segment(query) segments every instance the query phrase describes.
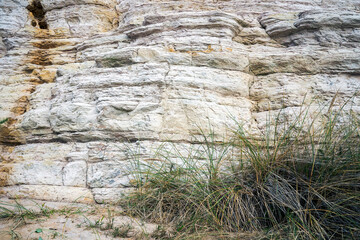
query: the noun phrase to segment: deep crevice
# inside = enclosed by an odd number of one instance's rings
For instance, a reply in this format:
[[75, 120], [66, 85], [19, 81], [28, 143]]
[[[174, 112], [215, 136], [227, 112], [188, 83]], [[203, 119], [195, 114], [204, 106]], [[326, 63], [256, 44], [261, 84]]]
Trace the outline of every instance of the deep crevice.
[[[34, 0], [31, 4], [26, 7], [26, 9], [32, 13], [34, 17], [37, 21], [40, 29], [48, 29], [48, 26], [45, 19], [45, 12], [41, 3], [40, 0]], [[36, 23], [32, 22], [32, 26], [36, 25]]]

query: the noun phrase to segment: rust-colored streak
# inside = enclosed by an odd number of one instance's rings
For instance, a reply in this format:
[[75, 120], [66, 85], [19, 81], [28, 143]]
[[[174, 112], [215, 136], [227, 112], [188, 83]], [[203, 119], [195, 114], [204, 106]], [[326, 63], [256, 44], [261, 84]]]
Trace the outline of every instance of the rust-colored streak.
[[23, 143], [23, 138], [21, 132], [15, 127], [17, 122], [17, 119], [11, 118], [7, 121], [7, 123], [0, 126], [0, 143], [14, 144], [17, 145]]
[[48, 50], [40, 49], [39, 50], [35, 50], [29, 51], [29, 61], [30, 63], [42, 66], [47, 66], [52, 65], [52, 57]]
[[29, 98], [30, 94], [34, 92], [36, 87], [37, 86], [33, 85], [29, 87], [31, 88], [26, 89], [25, 94], [18, 99], [17, 98], [15, 106], [9, 111], [11, 112], [13, 117], [8, 118], [8, 119], [4, 124], [0, 125], [0, 143], [13, 144], [17, 145], [22, 143], [24, 142], [24, 138], [22, 132], [18, 129], [17, 128], [17, 124], [20, 116], [27, 112], [30, 106], [29, 103]]
[[46, 40], [42, 40], [44, 41], [34, 42], [32, 44], [33, 46], [38, 48], [41, 49], [47, 49], [56, 48], [61, 46], [68, 45], [69, 43], [65, 41], [56, 41]]
[[11, 170], [12, 170], [11, 166], [8, 166], [0, 165], [0, 187], [8, 186], [9, 184], [8, 182], [10, 174], [11, 174]]
[[[41, 1], [37, 0], [32, 0], [27, 8], [33, 29], [34, 38], [31, 42], [33, 48], [28, 53], [24, 61], [25, 68], [24, 69], [24, 75], [26, 75], [26, 81], [32, 85], [24, 92], [21, 93], [15, 103], [15, 107], [10, 110], [11, 114], [6, 123], [0, 125], [0, 144], [6, 145], [8, 146], [22, 144], [25, 142], [24, 132], [19, 127], [22, 116], [24, 114], [29, 110], [31, 104], [29, 99], [31, 95], [36, 89], [36, 85], [55, 82], [56, 76], [56, 68], [48, 67], [53, 65], [53, 59], [62, 53], [61, 50], [56, 51], [55, 48], [71, 44], [69, 41], [60, 39], [66, 35], [62, 29], [48, 29], [45, 16], [45, 12], [42, 6]], [[0, 187], [6, 180], [5, 173], [0, 173]]]
[[34, 29], [34, 37], [38, 39], [43, 39], [43, 41], [46, 41], [50, 39], [61, 39], [67, 37], [68, 37], [68, 31], [65, 29], [60, 28], [56, 29], [49, 29], [51, 30], [43, 29]]
[[12, 108], [11, 111], [12, 112], [17, 116], [24, 114], [28, 109], [29, 101], [28, 96], [22, 96], [17, 100], [17, 104], [16, 107]]
[[[0, 143], [15, 144], [20, 144], [24, 142], [24, 139], [22, 133], [17, 127], [16, 125], [18, 121], [18, 116], [20, 116], [27, 112], [29, 108], [29, 97], [26, 95], [21, 97], [16, 101], [16, 105], [9, 111], [12, 112], [14, 117], [9, 118], [5, 123], [0, 126]], [[35, 86], [30, 87], [32, 88], [27, 89], [29, 95], [35, 90]]]

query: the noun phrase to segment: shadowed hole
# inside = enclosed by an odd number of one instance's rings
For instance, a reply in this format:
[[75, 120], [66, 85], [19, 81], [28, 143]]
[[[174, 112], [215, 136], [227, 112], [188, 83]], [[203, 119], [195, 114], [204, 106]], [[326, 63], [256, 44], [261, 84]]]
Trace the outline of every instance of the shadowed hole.
[[[41, 3], [40, 0], [34, 0], [31, 4], [26, 7], [27, 10], [31, 12], [37, 21], [38, 21], [40, 29], [48, 29], [48, 26], [45, 20], [45, 12]], [[32, 26], [36, 27], [36, 22], [34, 21], [31, 22]]]

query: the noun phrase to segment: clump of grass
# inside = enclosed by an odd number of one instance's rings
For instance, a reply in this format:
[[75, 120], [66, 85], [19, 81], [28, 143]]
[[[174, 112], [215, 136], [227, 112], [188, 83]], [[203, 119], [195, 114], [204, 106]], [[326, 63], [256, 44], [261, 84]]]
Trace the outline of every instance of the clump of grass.
[[32, 209], [26, 207], [22, 204], [16, 200], [15, 199], [15, 203], [9, 203], [0, 201], [0, 219], [9, 218], [25, 222], [26, 219], [33, 219], [44, 216], [49, 217], [53, 212], [54, 211], [48, 208], [44, 205], [45, 204], [41, 205], [35, 203], [36, 205], [39, 209], [39, 211], [36, 211]]
[[13, 229], [11, 229], [7, 231], [3, 231], [3, 233], [7, 234], [10, 238], [12, 240], [19, 240], [21, 239], [21, 235], [12, 228]]
[[3, 124], [8, 121], [8, 118], [4, 119], [1, 119], [0, 121], [0, 125]]
[[326, 113], [322, 107], [315, 116], [310, 117], [310, 107], [301, 109], [292, 120], [284, 121], [281, 113], [269, 121], [267, 128], [259, 135], [253, 136], [246, 132], [241, 126], [236, 130], [234, 139], [228, 143], [219, 143], [215, 141], [213, 132], [203, 136], [204, 144], [187, 150], [187, 155], [174, 146], [171, 151], [160, 151], [156, 161], [137, 161], [137, 169], [134, 173], [137, 180], [137, 190], [124, 199], [123, 204], [128, 212], [159, 223], [173, 223], [177, 232], [190, 234], [201, 232], [225, 231], [229, 232], [250, 231], [263, 231], [267, 229], [269, 238], [286, 239], [360, 239], [360, 119], [350, 110], [344, 111], [346, 104], [334, 111], [332, 102]]
[[0, 202], [0, 219], [12, 219], [13, 223], [9, 230], [4, 232], [7, 233], [11, 238], [12, 239], [21, 239], [21, 235], [17, 232], [16, 231], [17, 228], [25, 224], [27, 219], [35, 219], [41, 217], [48, 217], [55, 212], [44, 205], [45, 204], [41, 205], [36, 203], [37, 208], [38, 207], [39, 211], [36, 211], [32, 209], [26, 207], [22, 204], [16, 200], [15, 199], [15, 203], [9, 203], [1, 201]]
[[107, 213], [108, 213], [106, 225], [102, 228], [102, 230], [106, 230], [113, 229], [114, 223], [114, 213], [111, 213], [113, 212], [109, 209], [107, 209]]
[[157, 229], [151, 234], [151, 238], [156, 239], [164, 239], [162, 240], [168, 239], [172, 239], [173, 235], [173, 229], [169, 228], [165, 228], [164, 226], [158, 225]]
[[[103, 223], [104, 217], [103, 215], [100, 219], [98, 219], [93, 221], [86, 217], [87, 216], [82, 216], [84, 217], [84, 223], [85, 223], [87, 228], [93, 229], [95, 228], [102, 229], [102, 225], [105, 223]], [[81, 227], [81, 224], [78, 226]]]
[[113, 231], [112, 232], [112, 236], [115, 238], [119, 237], [122, 238], [127, 238], [129, 234], [129, 232], [134, 228], [129, 224], [124, 224], [119, 227], [115, 227]]
[[[114, 225], [114, 219], [115, 221], [114, 214], [110, 209], [107, 209], [107, 215], [105, 219], [105, 215], [98, 219], [93, 221], [84, 215], [83, 214], [84, 219], [83, 223], [85, 224], [87, 228], [94, 229], [98, 228], [99, 229], [103, 231], [111, 229], [113, 229]], [[78, 224], [78, 227], [81, 227], [82, 224]], [[106, 224], [105, 222], [106, 219]]]

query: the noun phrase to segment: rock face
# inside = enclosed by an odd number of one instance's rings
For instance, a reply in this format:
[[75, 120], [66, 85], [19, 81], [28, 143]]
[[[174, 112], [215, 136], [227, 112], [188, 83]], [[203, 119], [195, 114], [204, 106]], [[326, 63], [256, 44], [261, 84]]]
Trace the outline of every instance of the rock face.
[[[45, 200], [93, 202], [114, 201], [131, 188], [129, 173], [133, 152], [147, 157], [164, 141], [171, 141], [183, 147], [190, 145], [194, 137], [211, 125], [220, 140], [235, 124], [233, 118], [244, 123], [247, 130], [255, 132], [263, 127], [268, 113], [282, 109], [292, 112], [315, 97], [320, 101], [329, 101], [336, 92], [340, 100], [352, 96], [360, 87], [360, 2], [356, 0], [260, 0], [188, 0], [184, 1], [132, 0], [9, 0], [0, 2], [0, 120], [8, 119], [0, 128], [0, 192], [5, 197], [26, 197]], [[360, 98], [354, 97], [352, 106], [360, 112]]]

